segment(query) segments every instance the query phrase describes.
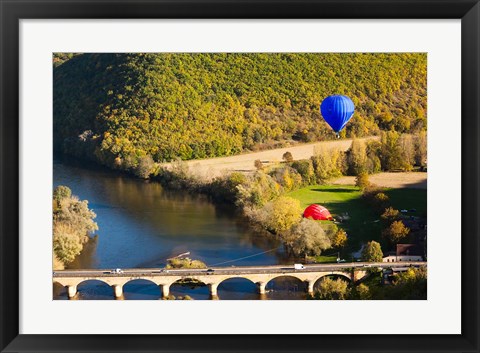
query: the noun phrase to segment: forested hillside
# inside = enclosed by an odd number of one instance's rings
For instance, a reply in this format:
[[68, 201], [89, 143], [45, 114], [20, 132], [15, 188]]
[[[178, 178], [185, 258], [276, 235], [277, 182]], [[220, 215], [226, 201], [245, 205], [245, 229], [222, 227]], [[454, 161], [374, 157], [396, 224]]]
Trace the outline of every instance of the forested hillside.
[[84, 54], [78, 55], [56, 54], [54, 72], [54, 140], [56, 149], [74, 155], [95, 160], [108, 166], [128, 170], [134, 169], [147, 158], [159, 162], [176, 158], [191, 159], [230, 155], [245, 151], [271, 147], [286, 141], [308, 142], [336, 138], [320, 114], [319, 105], [326, 96], [333, 94], [344, 94], [350, 96], [356, 107], [355, 114], [342, 133], [342, 137], [374, 135], [381, 130], [394, 130], [398, 132], [416, 132], [426, 130], [426, 82], [427, 54], [217, 54]]

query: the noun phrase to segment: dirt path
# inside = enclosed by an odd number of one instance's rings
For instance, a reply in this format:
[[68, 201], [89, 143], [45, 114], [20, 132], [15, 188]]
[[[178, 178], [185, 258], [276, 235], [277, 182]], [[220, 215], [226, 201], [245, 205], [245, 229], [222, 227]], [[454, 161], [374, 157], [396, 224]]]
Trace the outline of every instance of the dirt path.
[[[296, 146], [256, 152], [227, 157], [223, 157], [200, 160], [186, 161], [192, 172], [202, 177], [210, 178], [234, 171], [251, 172], [255, 171], [254, 161], [258, 159], [265, 165], [281, 162], [283, 154], [289, 150], [295, 160], [310, 158], [314, 153], [314, 149], [318, 146], [327, 149], [336, 149], [347, 150], [351, 145], [352, 139], [347, 139], [343, 140], [327, 141]], [[377, 139], [377, 137], [361, 138], [360, 140]]]
[[[369, 176], [369, 181], [374, 184], [385, 187], [398, 188], [404, 187], [422, 189], [427, 189], [427, 172], [409, 172], [389, 173], [385, 172]], [[349, 176], [345, 176], [337, 179], [332, 180], [332, 184], [341, 185], [355, 185], [355, 177]]]

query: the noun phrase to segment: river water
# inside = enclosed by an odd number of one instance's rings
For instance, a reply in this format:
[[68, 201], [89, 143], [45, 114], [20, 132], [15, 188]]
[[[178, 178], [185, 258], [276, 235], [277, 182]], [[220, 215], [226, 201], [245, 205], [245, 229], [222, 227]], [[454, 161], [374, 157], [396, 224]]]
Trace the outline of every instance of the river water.
[[[97, 215], [96, 221], [99, 227], [96, 239], [87, 245], [79, 258], [68, 268], [83, 268], [106, 269], [118, 268], [163, 267], [167, 259], [185, 252], [190, 252], [189, 258], [202, 260], [209, 266], [291, 264], [294, 260], [287, 258], [280, 243], [274, 239], [255, 232], [231, 205], [215, 205], [204, 195], [193, 195], [185, 192], [167, 190], [158, 183], [140, 180], [104, 169], [56, 157], [53, 166], [53, 186], [66, 185], [82, 200], [89, 200], [89, 206]], [[220, 299], [259, 299], [255, 284], [243, 279], [232, 279], [219, 284], [218, 293]], [[266, 299], [301, 299], [305, 297], [303, 284], [291, 278], [280, 278], [269, 283]], [[124, 285], [124, 299], [159, 299], [161, 295], [159, 287], [150, 282], [138, 280]], [[79, 285], [77, 299], [114, 299], [112, 289], [102, 282], [88, 281]], [[170, 291], [176, 297], [188, 295], [194, 299], [210, 299], [207, 286], [190, 287], [173, 284]], [[66, 291], [54, 284], [54, 299], [67, 299]]]

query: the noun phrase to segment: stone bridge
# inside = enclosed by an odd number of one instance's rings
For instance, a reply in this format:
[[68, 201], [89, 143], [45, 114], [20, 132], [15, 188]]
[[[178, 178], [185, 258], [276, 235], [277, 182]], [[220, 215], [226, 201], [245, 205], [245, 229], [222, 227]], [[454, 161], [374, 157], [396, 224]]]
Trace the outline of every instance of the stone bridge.
[[306, 284], [307, 293], [313, 293], [315, 283], [320, 279], [326, 276], [340, 276], [354, 282], [361, 280], [368, 274], [368, 267], [376, 267], [380, 268], [400, 266], [427, 265], [423, 262], [410, 262], [412, 263], [394, 264], [377, 263], [371, 264], [358, 263], [340, 264], [319, 264], [305, 265], [305, 269], [295, 269], [293, 265], [250, 267], [222, 267], [207, 269], [172, 269], [168, 270], [159, 268], [141, 269], [124, 269], [119, 273], [109, 270], [73, 270], [55, 271], [52, 280], [67, 288], [68, 298], [76, 296], [78, 285], [85, 281], [92, 280], [102, 281], [111, 287], [116, 298], [121, 298], [123, 294], [123, 286], [127, 283], [134, 280], [146, 280], [156, 284], [160, 287], [164, 298], [169, 296], [171, 284], [187, 280], [200, 282], [208, 286], [212, 298], [217, 298], [217, 288], [223, 281], [234, 278], [241, 278], [246, 279], [256, 284], [259, 294], [265, 294], [266, 285], [277, 277], [293, 277]]

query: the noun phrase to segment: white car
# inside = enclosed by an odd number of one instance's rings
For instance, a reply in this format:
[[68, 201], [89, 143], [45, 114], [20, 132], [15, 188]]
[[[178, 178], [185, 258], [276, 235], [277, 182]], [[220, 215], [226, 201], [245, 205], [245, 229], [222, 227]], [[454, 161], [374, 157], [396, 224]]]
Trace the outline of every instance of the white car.
[[121, 274], [125, 272], [121, 269], [119, 268], [118, 268], [114, 269], [109, 272], [112, 274]]

